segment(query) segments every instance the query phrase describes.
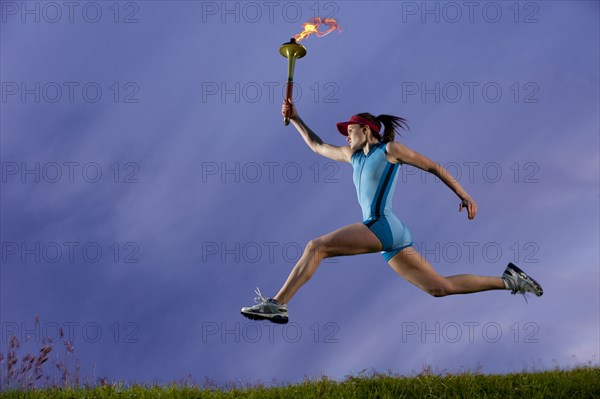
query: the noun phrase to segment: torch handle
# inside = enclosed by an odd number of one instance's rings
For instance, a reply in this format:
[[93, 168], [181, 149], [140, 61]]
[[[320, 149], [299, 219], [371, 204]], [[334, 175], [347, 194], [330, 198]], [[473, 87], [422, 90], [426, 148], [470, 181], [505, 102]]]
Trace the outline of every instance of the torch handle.
[[[291, 102], [292, 98], [293, 86], [293, 81], [290, 79], [288, 79], [286, 89], [286, 94], [285, 99], [286, 103], [287, 103], [289, 99]], [[284, 125], [288, 126], [290, 122], [289, 115], [289, 111], [285, 114], [284, 121]]]

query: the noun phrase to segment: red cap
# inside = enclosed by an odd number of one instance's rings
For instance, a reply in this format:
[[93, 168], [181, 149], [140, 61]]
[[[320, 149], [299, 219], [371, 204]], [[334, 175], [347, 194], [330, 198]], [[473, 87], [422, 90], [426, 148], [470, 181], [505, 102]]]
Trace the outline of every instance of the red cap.
[[348, 125], [355, 124], [368, 125], [375, 133], [379, 133], [380, 129], [378, 125], [371, 121], [367, 119], [360, 116], [353, 116], [346, 122], [341, 122], [336, 124], [338, 130], [342, 135], [347, 136], [348, 134], [347, 129]]

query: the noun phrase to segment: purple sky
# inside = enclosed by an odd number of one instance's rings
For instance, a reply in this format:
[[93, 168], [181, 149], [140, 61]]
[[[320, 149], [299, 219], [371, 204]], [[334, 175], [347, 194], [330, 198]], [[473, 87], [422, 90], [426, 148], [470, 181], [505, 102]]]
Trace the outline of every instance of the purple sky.
[[[30, 348], [38, 348], [44, 331], [52, 337], [59, 325], [72, 333], [83, 371], [116, 380], [144, 382], [210, 378], [219, 382], [296, 381], [325, 374], [333, 379], [370, 369], [406, 374], [420, 371], [425, 364], [447, 372], [482, 367], [483, 372], [504, 372], [599, 362], [599, 255], [599, 5], [596, 1], [478, 2], [470, 8], [462, 2], [210, 2], [190, 1], [80, 2], [71, 9], [59, 3], [1, 1], [1, 243], [1, 346], [5, 349], [9, 331], [30, 339]], [[291, 323], [286, 327], [250, 321], [240, 316], [239, 309], [252, 303], [256, 285], [267, 295], [275, 295], [309, 240], [361, 219], [349, 164], [337, 164], [310, 151], [292, 126], [283, 126], [280, 110], [287, 68], [277, 49], [316, 14], [339, 19], [343, 32], [303, 41], [309, 53], [296, 63], [296, 104], [303, 119], [327, 143], [345, 145], [334, 124], [358, 112], [405, 116], [412, 130], [397, 139], [448, 168], [480, 206], [475, 221], [457, 212], [459, 200], [446, 186], [415, 169], [402, 167], [394, 198], [394, 211], [410, 228], [416, 245], [442, 275], [469, 273], [499, 275], [511, 260], [541, 282], [545, 296], [524, 301], [503, 291], [434, 299], [397, 276], [378, 253], [327, 260], [289, 304]], [[32, 332], [34, 314], [41, 315], [40, 333]]]

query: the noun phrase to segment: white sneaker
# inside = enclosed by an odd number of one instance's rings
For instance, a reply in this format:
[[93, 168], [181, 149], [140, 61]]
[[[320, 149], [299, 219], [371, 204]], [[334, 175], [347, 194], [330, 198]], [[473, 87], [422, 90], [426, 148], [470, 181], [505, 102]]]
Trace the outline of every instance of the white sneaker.
[[539, 297], [543, 295], [543, 289], [536, 281], [512, 263], [509, 263], [502, 276], [504, 282], [507, 289], [510, 289], [513, 295], [519, 293], [524, 295], [529, 292], [534, 294]]
[[288, 312], [287, 305], [281, 305], [271, 298], [265, 298], [257, 287], [255, 293], [259, 296], [255, 298], [256, 305], [248, 307], [243, 307], [241, 310], [241, 314], [246, 317], [253, 320], [267, 320], [274, 323], [283, 324], [288, 323]]

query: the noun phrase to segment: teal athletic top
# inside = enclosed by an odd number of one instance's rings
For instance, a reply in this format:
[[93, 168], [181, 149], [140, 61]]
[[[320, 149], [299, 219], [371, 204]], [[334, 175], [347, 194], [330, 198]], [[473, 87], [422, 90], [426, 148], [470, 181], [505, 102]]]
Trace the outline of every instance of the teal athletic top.
[[386, 143], [379, 142], [372, 146], [367, 156], [361, 149], [352, 153], [351, 161], [353, 168], [353, 178], [359, 203], [362, 209], [363, 223], [375, 234], [382, 244], [382, 254], [387, 262], [403, 249], [413, 245], [411, 234], [409, 230], [396, 216], [391, 209], [392, 201], [397, 179], [400, 164], [393, 164], [386, 159]]
[[386, 158], [386, 143], [379, 142], [373, 146], [366, 156], [362, 150], [354, 152], [351, 159], [354, 170], [353, 177], [359, 203], [362, 209], [363, 217], [363, 222], [384, 215], [392, 214], [391, 206], [398, 173], [399, 165], [390, 163]]

